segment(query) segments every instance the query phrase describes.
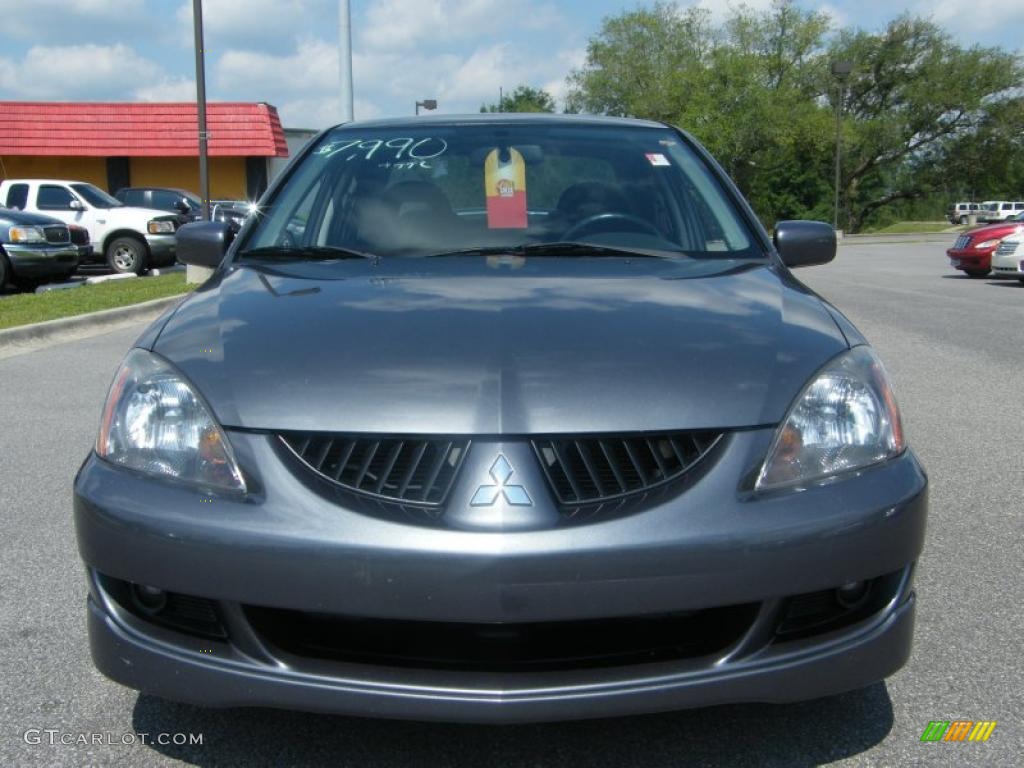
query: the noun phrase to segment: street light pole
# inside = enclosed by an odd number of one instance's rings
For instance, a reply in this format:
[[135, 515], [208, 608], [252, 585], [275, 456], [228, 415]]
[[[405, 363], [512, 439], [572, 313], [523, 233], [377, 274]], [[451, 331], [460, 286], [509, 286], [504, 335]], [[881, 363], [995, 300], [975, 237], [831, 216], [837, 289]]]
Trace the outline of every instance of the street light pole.
[[208, 138], [206, 114], [205, 61], [203, 26], [202, 15], [202, 0], [193, 0], [193, 11], [196, 69], [198, 132], [200, 191], [202, 202], [202, 219], [208, 221], [210, 217], [210, 193], [208, 169]]
[[339, 61], [341, 122], [351, 122], [354, 118], [354, 106], [352, 60], [351, 21], [350, 4], [349, 0], [339, 0]]
[[831, 73], [838, 81], [838, 97], [836, 105], [836, 121], [834, 179], [834, 195], [833, 228], [838, 230], [839, 222], [841, 174], [842, 114], [845, 97], [845, 89], [846, 81], [852, 70], [852, 64], [847, 61], [834, 61], [831, 65]]
[[435, 110], [437, 107], [437, 100], [433, 99], [425, 99], [425, 100], [415, 102], [415, 113], [418, 117], [419, 111], [421, 107], [427, 110]]

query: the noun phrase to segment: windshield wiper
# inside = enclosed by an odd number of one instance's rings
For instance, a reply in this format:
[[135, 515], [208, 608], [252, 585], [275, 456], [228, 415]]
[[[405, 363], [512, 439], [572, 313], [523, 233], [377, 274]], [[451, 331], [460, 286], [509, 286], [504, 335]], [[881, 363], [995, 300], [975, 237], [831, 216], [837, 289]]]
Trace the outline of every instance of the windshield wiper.
[[429, 254], [429, 257], [506, 255], [510, 256], [597, 257], [633, 257], [656, 258], [675, 258], [686, 255], [684, 251], [649, 249], [601, 245], [577, 241], [559, 241], [555, 242], [525, 244], [514, 246], [493, 246], [470, 248]]
[[375, 254], [336, 246], [323, 245], [315, 246], [270, 246], [248, 249], [240, 252], [238, 257], [245, 258], [295, 260], [315, 260], [362, 259], [376, 260], [380, 257]]

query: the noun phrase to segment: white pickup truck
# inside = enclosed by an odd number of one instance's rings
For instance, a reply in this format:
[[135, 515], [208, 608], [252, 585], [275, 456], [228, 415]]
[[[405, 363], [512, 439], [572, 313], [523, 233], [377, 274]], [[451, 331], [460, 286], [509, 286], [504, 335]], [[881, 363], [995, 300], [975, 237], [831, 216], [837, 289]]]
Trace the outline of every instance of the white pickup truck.
[[112, 270], [122, 273], [132, 272], [140, 274], [152, 267], [175, 262], [175, 232], [178, 226], [178, 217], [165, 211], [127, 206], [92, 184], [75, 181], [36, 179], [8, 179], [0, 182], [0, 203], [7, 207], [50, 216], [69, 224], [80, 225], [88, 230], [94, 254], [107, 262]]

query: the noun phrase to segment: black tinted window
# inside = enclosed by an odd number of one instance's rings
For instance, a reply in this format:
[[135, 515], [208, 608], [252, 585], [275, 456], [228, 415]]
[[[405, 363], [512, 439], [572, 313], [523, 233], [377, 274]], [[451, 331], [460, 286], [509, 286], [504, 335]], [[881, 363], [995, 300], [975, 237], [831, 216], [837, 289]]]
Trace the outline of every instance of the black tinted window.
[[27, 204], [28, 196], [28, 184], [14, 184], [9, 187], [5, 205], [10, 208], [15, 208], [20, 210], [24, 210]]
[[70, 204], [74, 198], [72, 194], [65, 188], [60, 186], [44, 185], [39, 188], [37, 196], [37, 208], [45, 210], [66, 210], [70, 209]]
[[145, 206], [145, 192], [142, 190], [122, 190], [117, 196], [125, 205], [132, 206]]

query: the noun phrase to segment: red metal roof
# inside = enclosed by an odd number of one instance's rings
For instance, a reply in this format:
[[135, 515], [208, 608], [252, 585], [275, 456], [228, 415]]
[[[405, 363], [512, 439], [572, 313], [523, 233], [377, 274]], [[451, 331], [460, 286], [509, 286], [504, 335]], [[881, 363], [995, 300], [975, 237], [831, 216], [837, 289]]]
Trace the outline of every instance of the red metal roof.
[[[197, 108], [195, 103], [166, 103], [22, 102], [0, 101], [0, 155], [65, 156], [158, 156], [169, 157], [198, 155]], [[284, 134], [276, 108], [265, 103], [210, 103], [206, 106], [210, 156], [286, 157], [288, 152]]]

